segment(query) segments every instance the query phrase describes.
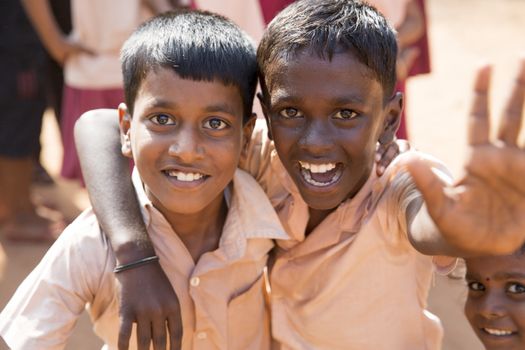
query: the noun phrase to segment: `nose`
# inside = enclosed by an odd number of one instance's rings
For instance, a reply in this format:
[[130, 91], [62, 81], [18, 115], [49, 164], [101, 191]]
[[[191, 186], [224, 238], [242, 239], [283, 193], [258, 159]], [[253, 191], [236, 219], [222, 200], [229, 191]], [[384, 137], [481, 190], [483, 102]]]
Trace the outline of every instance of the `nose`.
[[190, 164], [197, 160], [202, 159], [204, 155], [204, 149], [198, 131], [190, 126], [186, 126], [179, 129], [170, 146], [168, 151], [169, 155], [177, 159], [182, 164]]
[[505, 296], [500, 295], [500, 293], [492, 292], [488, 292], [485, 296], [479, 303], [479, 314], [485, 318], [491, 320], [500, 318], [506, 316], [507, 312], [504, 301]]
[[302, 134], [298, 142], [299, 146], [305, 151], [315, 156], [321, 156], [325, 155], [331, 151], [333, 147], [333, 136], [328, 129], [329, 129], [329, 125], [326, 121], [314, 119], [307, 124], [303, 130]]

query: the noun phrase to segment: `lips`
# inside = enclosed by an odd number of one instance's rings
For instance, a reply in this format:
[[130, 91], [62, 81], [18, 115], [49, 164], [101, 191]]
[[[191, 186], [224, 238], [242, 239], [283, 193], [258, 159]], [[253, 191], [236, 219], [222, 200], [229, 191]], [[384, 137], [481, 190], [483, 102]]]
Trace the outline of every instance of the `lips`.
[[337, 182], [341, 178], [343, 171], [343, 164], [341, 163], [328, 162], [324, 163], [312, 163], [304, 161], [299, 161], [300, 168], [300, 172], [305, 182], [313, 186], [320, 187], [326, 187], [331, 185]]

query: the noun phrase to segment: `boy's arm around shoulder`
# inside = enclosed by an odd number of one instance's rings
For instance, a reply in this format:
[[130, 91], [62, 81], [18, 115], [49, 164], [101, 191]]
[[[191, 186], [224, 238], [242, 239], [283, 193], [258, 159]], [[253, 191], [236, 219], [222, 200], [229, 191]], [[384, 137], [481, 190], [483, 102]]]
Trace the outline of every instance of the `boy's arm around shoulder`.
[[[148, 235], [132, 183], [129, 171], [129, 160], [122, 155], [117, 110], [102, 109], [86, 112], [75, 124], [75, 140], [82, 169], [92, 205], [101, 226], [111, 242], [118, 264], [127, 264], [156, 254]], [[142, 327], [137, 327], [137, 343], [148, 345], [152, 337], [159, 349], [165, 348], [166, 338], [166, 321], [170, 325], [168, 334], [171, 344], [179, 344], [182, 332], [178, 299], [167, 277], [158, 263], [151, 263], [118, 273], [116, 277], [120, 285], [120, 310], [121, 326], [119, 336], [119, 349], [127, 349], [134, 321]], [[143, 298], [143, 286], [148, 286], [149, 298]]]
[[[60, 349], [64, 347], [73, 329], [74, 324], [88, 303], [101, 312], [104, 306], [98, 294], [103, 282], [105, 270], [112, 271], [109, 250], [93, 215], [86, 211], [66, 229], [35, 268], [20, 285], [0, 315], [0, 335], [12, 349]], [[94, 302], [96, 296], [98, 301]]]

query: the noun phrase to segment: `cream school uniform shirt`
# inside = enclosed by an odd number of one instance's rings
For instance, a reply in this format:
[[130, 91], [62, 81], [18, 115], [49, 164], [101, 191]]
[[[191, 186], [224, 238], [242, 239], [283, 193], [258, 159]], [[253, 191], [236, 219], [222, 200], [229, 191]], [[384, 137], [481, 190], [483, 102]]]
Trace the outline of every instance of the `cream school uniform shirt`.
[[[412, 218], [417, 212], [406, 212], [410, 203], [423, 201], [403, 166], [405, 155], [398, 156], [381, 178], [376, 177], [374, 169], [366, 183], [354, 197], [344, 202], [305, 238], [305, 231], [309, 216], [307, 206], [267, 138], [265, 129], [259, 125], [250, 148], [251, 157], [242, 165], [253, 173], [267, 193], [291, 239], [278, 242], [277, 257], [270, 274], [271, 286], [272, 334], [280, 349], [357, 349], [386, 349], [393, 350], [440, 349], [442, 329], [438, 318], [425, 309], [433, 272], [437, 267], [432, 257], [421, 254], [412, 247], [407, 236], [407, 217]], [[456, 259], [440, 259], [440, 269], [446, 270], [454, 265]], [[420, 155], [437, 168], [443, 170], [443, 165], [430, 157]]]
[[[133, 179], [148, 231], [161, 265], [179, 298], [184, 330], [181, 349], [268, 349], [270, 345], [269, 317], [265, 303], [263, 271], [266, 265], [268, 252], [273, 248], [273, 239], [283, 239], [287, 238], [277, 216], [264, 193], [251, 176], [238, 169], [234, 177], [229, 203], [229, 210], [218, 249], [204, 254], [195, 265], [185, 246], [159, 211], [154, 208], [144, 192], [138, 173], [134, 172]], [[117, 349], [118, 331], [118, 294], [114, 276], [115, 258], [106, 238], [99, 228], [95, 215], [89, 209], [76, 219], [59, 238], [40, 263], [18, 288], [14, 295], [0, 315], [0, 334], [12, 349], [63, 349], [76, 321], [85, 308], [88, 312], [94, 325], [94, 331], [106, 344], [104, 349]], [[136, 349], [135, 334], [131, 334], [131, 349]], [[143, 287], [144, 298], [148, 298], [148, 286]]]

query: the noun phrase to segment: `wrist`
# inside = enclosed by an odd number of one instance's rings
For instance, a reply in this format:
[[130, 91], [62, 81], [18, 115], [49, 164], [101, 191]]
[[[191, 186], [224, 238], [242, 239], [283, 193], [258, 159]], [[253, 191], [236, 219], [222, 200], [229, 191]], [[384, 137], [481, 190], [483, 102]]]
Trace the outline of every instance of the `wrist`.
[[128, 264], [141, 259], [156, 255], [154, 248], [149, 240], [133, 240], [131, 241], [124, 241], [116, 243], [112, 241], [112, 246], [118, 265]]

